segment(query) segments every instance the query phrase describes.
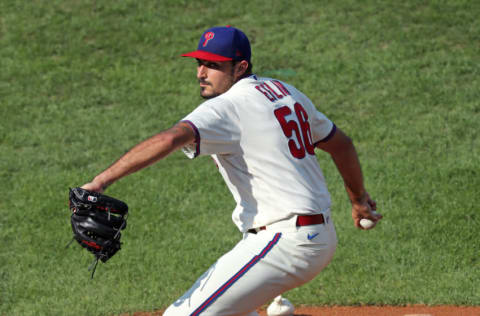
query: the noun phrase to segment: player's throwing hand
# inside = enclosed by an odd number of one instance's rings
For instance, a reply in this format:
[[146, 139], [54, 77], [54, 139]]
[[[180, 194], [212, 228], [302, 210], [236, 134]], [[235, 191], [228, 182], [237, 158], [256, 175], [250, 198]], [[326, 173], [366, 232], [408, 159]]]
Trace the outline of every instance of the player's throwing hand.
[[359, 201], [352, 201], [352, 217], [354, 221], [354, 225], [359, 228], [365, 230], [372, 229], [377, 223], [377, 222], [383, 218], [381, 214], [376, 212], [377, 206], [375, 201], [371, 199], [368, 193], [365, 193], [364, 197]]

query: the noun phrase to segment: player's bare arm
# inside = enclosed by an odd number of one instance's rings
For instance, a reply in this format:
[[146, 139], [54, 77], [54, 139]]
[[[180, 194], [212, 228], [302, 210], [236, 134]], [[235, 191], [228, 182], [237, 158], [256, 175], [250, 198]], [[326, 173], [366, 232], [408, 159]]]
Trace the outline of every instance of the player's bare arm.
[[346, 190], [352, 204], [352, 217], [356, 227], [361, 228], [360, 221], [363, 217], [375, 222], [382, 218], [381, 214], [376, 215], [371, 213], [372, 210], [376, 210], [376, 202], [371, 199], [364, 186], [363, 177], [361, 167], [356, 150], [352, 141], [344, 132], [337, 128], [333, 137], [326, 142], [321, 142], [317, 144], [317, 148], [324, 150], [330, 154], [337, 168], [343, 179]]
[[121, 178], [144, 168], [154, 163], [180, 148], [195, 141], [195, 133], [188, 123], [180, 122], [170, 128], [161, 132], [140, 143], [134, 147], [108, 168], [93, 179], [92, 182], [85, 184], [82, 188], [93, 191], [102, 192], [111, 184]]

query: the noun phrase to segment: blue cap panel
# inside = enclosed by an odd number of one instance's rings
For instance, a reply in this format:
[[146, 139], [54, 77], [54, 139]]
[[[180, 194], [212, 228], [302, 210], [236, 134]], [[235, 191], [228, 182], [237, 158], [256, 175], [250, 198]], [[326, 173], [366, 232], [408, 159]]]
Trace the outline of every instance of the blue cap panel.
[[197, 51], [203, 51], [235, 60], [245, 60], [250, 61], [251, 55], [251, 50], [249, 41], [247, 37], [243, 32], [236, 28], [226, 26], [228, 27], [214, 27], [205, 31], [201, 37], [198, 44]]

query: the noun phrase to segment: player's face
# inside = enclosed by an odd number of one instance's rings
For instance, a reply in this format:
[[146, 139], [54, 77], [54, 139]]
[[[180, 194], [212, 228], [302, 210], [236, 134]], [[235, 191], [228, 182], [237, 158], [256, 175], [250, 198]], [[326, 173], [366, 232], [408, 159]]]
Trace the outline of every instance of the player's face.
[[207, 99], [215, 97], [227, 91], [235, 83], [239, 76], [238, 73], [238, 64], [234, 64], [230, 61], [218, 62], [197, 59], [198, 64], [197, 69], [197, 78], [200, 85], [200, 93], [203, 98]]

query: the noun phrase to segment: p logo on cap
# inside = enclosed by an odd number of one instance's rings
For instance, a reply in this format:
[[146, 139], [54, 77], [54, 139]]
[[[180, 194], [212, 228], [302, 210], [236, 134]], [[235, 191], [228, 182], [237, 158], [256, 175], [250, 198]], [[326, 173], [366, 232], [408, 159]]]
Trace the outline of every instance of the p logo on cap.
[[204, 42], [202, 46], [205, 47], [207, 46], [208, 42], [214, 38], [215, 34], [214, 32], [208, 32], [204, 34], [205, 41]]

